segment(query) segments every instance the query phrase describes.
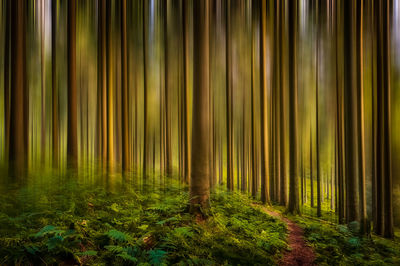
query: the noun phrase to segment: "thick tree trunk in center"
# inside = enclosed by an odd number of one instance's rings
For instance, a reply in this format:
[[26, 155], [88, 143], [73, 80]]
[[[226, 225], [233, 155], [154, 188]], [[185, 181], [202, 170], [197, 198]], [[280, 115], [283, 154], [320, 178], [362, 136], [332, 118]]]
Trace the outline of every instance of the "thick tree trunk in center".
[[193, 103], [192, 132], [192, 152], [190, 190], [190, 196], [191, 210], [196, 213], [200, 213], [202, 208], [208, 207], [209, 203], [209, 153], [209, 129], [210, 125], [209, 116], [209, 0], [193, 1], [194, 7], [194, 70]]

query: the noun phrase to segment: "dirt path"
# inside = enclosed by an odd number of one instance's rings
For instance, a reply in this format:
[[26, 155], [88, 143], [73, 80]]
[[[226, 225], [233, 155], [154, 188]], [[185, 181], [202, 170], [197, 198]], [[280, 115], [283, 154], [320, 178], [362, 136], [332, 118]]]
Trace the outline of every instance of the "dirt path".
[[283, 257], [279, 263], [279, 265], [284, 266], [289, 266], [302, 265], [307, 266], [314, 265], [315, 255], [311, 247], [307, 245], [305, 241], [303, 236], [303, 232], [302, 228], [295, 223], [278, 213], [270, 210], [265, 207], [257, 205], [264, 211], [268, 214], [281, 220], [286, 223], [289, 231], [288, 240], [290, 250], [285, 253]]

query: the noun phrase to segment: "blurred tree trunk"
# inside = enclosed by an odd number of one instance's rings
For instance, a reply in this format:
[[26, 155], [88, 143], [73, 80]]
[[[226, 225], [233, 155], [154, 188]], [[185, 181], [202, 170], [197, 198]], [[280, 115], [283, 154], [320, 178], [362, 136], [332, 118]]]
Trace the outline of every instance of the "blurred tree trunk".
[[40, 20], [41, 50], [41, 163], [44, 164], [45, 162], [45, 132], [46, 128], [45, 111], [45, 75], [44, 70], [45, 72], [44, 63], [45, 65], [44, 58], [44, 39], [45, 23], [44, 4], [44, 0], [41, 0], [40, 6], [41, 14]]
[[256, 195], [256, 181], [255, 156], [255, 139], [254, 110], [254, 103], [255, 69], [255, 58], [254, 38], [256, 23], [255, 16], [256, 4], [252, 1], [252, 21], [251, 44], [251, 149], [250, 153], [251, 153], [250, 159], [251, 163], [251, 194], [254, 199]]
[[77, 134], [77, 99], [76, 76], [76, 16], [75, 18], [76, 10], [76, 0], [69, 0], [68, 3], [68, 121], [67, 144], [67, 158], [69, 167], [76, 168], [78, 164]]
[[391, 100], [390, 95], [391, 91], [390, 76], [390, 54], [391, 50], [390, 45], [390, 5], [389, 0], [375, 1], [376, 49], [377, 66], [376, 107], [376, 126], [377, 130], [376, 139], [376, 152], [375, 154], [377, 191], [376, 192], [377, 201], [375, 205], [377, 209], [377, 224], [375, 225], [375, 232], [378, 234], [388, 238], [393, 238], [394, 234], [393, 221], [392, 177], [391, 166], [391, 123], [390, 104]]
[[184, 179], [185, 183], [189, 183], [189, 178], [190, 174], [189, 169], [190, 164], [189, 163], [189, 123], [188, 119], [189, 105], [189, 96], [188, 92], [189, 88], [189, 38], [189, 32], [188, 28], [189, 24], [188, 13], [189, 12], [188, 7], [188, 1], [183, 0], [182, 15], [183, 21], [182, 26], [183, 24], [183, 59], [184, 71], [183, 75], [184, 79], [183, 94], [183, 104], [184, 108], [183, 113], [183, 124], [184, 130], [183, 128], [184, 150]]
[[279, 98], [280, 116], [279, 120], [280, 122], [280, 176], [280, 204], [286, 207], [287, 201], [287, 189], [286, 166], [286, 145], [285, 138], [286, 134], [285, 125], [286, 121], [285, 110], [286, 105], [285, 104], [285, 89], [285, 78], [284, 73], [286, 69], [285, 52], [285, 23], [284, 23], [286, 16], [285, 5], [282, 1], [279, 10], [280, 14], [279, 31], [280, 60], [279, 66], [280, 68], [279, 73], [280, 83], [280, 100]]
[[168, 1], [166, 0], [164, 2], [164, 74], [165, 82], [164, 86], [165, 108], [165, 137], [166, 141], [165, 146], [166, 174], [171, 176], [172, 172], [172, 166], [171, 145], [171, 141], [170, 132], [171, 134], [170, 125], [169, 100], [169, 84], [168, 61], [169, 63], [168, 54], [168, 16], [167, 18], [168, 10]]
[[127, 80], [128, 82], [127, 61], [127, 38], [126, 15], [126, 0], [122, 0], [121, 11], [121, 75], [122, 97], [121, 102], [122, 102], [121, 106], [122, 122], [122, 170], [125, 171], [130, 169], [129, 143], [128, 124], [128, 87]]
[[25, 54], [25, 26], [24, 19], [26, 6], [24, 0], [17, 0], [10, 1], [11, 5], [11, 70], [10, 112], [9, 158], [10, 170], [10, 175], [19, 174], [26, 161], [27, 157], [26, 153], [27, 149], [26, 143], [25, 116], [24, 93], [26, 93], [25, 72], [25, 62], [24, 58]]
[[97, 74], [98, 82], [97, 86], [98, 108], [98, 132], [97, 130], [98, 138], [98, 146], [99, 156], [101, 156], [101, 161], [104, 167], [107, 160], [107, 97], [107, 90], [106, 51], [106, 0], [99, 0], [98, 7], [99, 5], [98, 18], [98, 65]]
[[144, 96], [144, 106], [143, 104], [144, 112], [144, 119], [143, 152], [143, 166], [142, 173], [143, 171], [143, 176], [146, 177], [147, 173], [147, 141], [148, 128], [147, 121], [147, 58], [146, 45], [147, 47], [146, 18], [146, 5], [147, 1], [143, 1], [143, 26], [143, 68]]
[[357, 108], [358, 152], [358, 174], [359, 178], [358, 182], [359, 186], [360, 217], [360, 227], [361, 233], [367, 233], [367, 217], [366, 194], [365, 188], [366, 184], [365, 175], [365, 163], [364, 159], [365, 155], [364, 140], [364, 104], [363, 67], [363, 1], [359, 0], [357, 1], [356, 28], [356, 40], [357, 52], [356, 56], [357, 78]]
[[297, 45], [296, 47], [297, 39], [297, 0], [289, 0], [288, 4], [289, 26], [288, 24], [289, 46], [289, 117], [289, 171], [290, 177], [289, 182], [289, 196], [288, 211], [291, 213], [298, 214], [300, 213], [299, 200], [299, 192], [297, 152], [297, 134], [298, 130], [297, 125], [297, 84]]
[[225, 33], [226, 41], [226, 66], [225, 64], [226, 70], [226, 114], [227, 146], [227, 186], [228, 190], [233, 190], [233, 168], [232, 164], [233, 160], [232, 155], [232, 119], [231, 115], [232, 103], [231, 98], [232, 100], [231, 81], [231, 63], [230, 30], [230, 0], [226, 0], [226, 20], [225, 24], [226, 28], [226, 35]]
[[266, 13], [267, 9], [266, 0], [261, 0], [260, 3], [261, 12], [260, 13], [260, 79], [260, 99], [261, 139], [261, 200], [264, 204], [270, 201], [269, 192], [268, 163], [268, 141], [267, 118], [267, 81], [266, 72], [267, 62], [266, 39], [267, 35], [266, 31], [267, 23]]
[[275, 178], [274, 187], [275, 193], [274, 199], [276, 202], [280, 202], [280, 140], [281, 136], [279, 131], [280, 129], [280, 114], [279, 116], [280, 105], [279, 101], [280, 97], [280, 61], [279, 56], [281, 47], [280, 46], [279, 36], [280, 22], [279, 1], [274, 1], [275, 16], [274, 25], [274, 45], [273, 62], [274, 66], [273, 71], [274, 91], [273, 95], [274, 99], [273, 103], [274, 107], [274, 114], [273, 118], [274, 122], [274, 157], [274, 180]]
[[310, 123], [310, 205], [312, 209], [314, 206], [314, 188], [313, 171], [313, 155], [312, 157], [313, 152], [313, 148], [312, 144], [313, 140], [312, 135], [312, 129], [311, 120]]
[[347, 211], [346, 219], [347, 223], [360, 220], [359, 209], [358, 191], [357, 180], [358, 176], [357, 165], [357, 138], [356, 134], [357, 128], [357, 86], [355, 77], [356, 65], [354, 45], [355, 27], [355, 9], [353, 1], [344, 1], [344, 22], [343, 26], [344, 48], [344, 114], [345, 149], [346, 167], [345, 166], [346, 186], [346, 205]]
[[58, 167], [59, 161], [59, 142], [58, 121], [58, 101], [57, 78], [57, 48], [56, 50], [57, 44], [57, 38], [56, 40], [57, 32], [57, 0], [53, 0], [52, 3], [52, 44], [51, 42], [52, 48], [52, 139], [53, 167]]
[[10, 66], [10, 40], [11, 14], [11, 5], [10, 1], [5, 1], [5, 20], [4, 53], [4, 80], [3, 78], [4, 84], [4, 121], [5, 129], [4, 127], [5, 158], [8, 158], [9, 147], [10, 141]]
[[343, 61], [338, 61], [342, 58], [341, 56], [339, 42], [340, 38], [339, 33], [339, 29], [342, 25], [341, 26], [342, 7], [338, 5], [342, 2], [335, 2], [336, 16], [335, 39], [336, 51], [336, 59], [335, 63], [336, 67], [336, 118], [337, 158], [337, 172], [338, 200], [337, 198], [338, 206], [338, 220], [340, 224], [345, 223], [345, 200], [344, 171], [344, 152], [343, 119], [344, 112], [343, 109], [343, 103], [342, 72], [339, 67]]
[[319, 90], [319, 26], [321, 22], [319, 19], [318, 0], [316, 3], [316, 81], [316, 136], [316, 162], [317, 174], [316, 178], [317, 184], [317, 216], [320, 217], [322, 216], [321, 209], [321, 201], [322, 197], [321, 192], [321, 180], [320, 165], [320, 161], [319, 128], [319, 94], [318, 96]]
[[192, 144], [192, 160], [190, 188], [190, 197], [191, 211], [201, 216], [201, 210], [208, 207], [209, 203], [209, 144], [209, 97], [209, 0], [203, 1], [194, 1], [193, 4], [194, 17], [193, 21], [194, 25], [194, 80], [193, 95]]

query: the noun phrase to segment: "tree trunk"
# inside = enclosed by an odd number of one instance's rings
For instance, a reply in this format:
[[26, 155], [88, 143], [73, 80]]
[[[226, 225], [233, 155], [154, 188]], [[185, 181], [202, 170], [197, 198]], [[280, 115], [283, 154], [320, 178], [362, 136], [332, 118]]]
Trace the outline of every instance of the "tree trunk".
[[127, 80], [128, 82], [127, 63], [127, 38], [126, 15], [126, 0], [122, 0], [121, 9], [121, 78], [122, 96], [121, 100], [122, 104], [121, 103], [122, 129], [122, 170], [124, 171], [129, 170], [130, 166], [129, 146], [128, 123], [128, 87]]
[[254, 103], [255, 69], [255, 54], [254, 42], [255, 26], [256, 28], [255, 21], [254, 17], [255, 15], [256, 6], [253, 1], [252, 4], [252, 16], [251, 49], [251, 149], [250, 153], [251, 153], [250, 159], [251, 163], [251, 183], [250, 180], [251, 186], [251, 194], [254, 199], [256, 195], [256, 185], [255, 178], [256, 180], [255, 158], [255, 134], [254, 115], [255, 117], [254, 110]]
[[41, 49], [41, 101], [41, 152], [40, 150], [41, 158], [41, 163], [44, 164], [45, 162], [45, 132], [46, 128], [45, 111], [45, 75], [44, 70], [45, 72], [44, 63], [45, 65], [44, 58], [44, 33], [45, 29], [44, 4], [44, 0], [41, 0], [40, 5], [40, 14], [41, 12], [40, 21], [40, 27]]
[[346, 177], [346, 193], [347, 223], [355, 221], [359, 221], [359, 205], [357, 180], [358, 176], [357, 167], [357, 143], [356, 128], [357, 124], [356, 93], [357, 92], [355, 75], [354, 74], [356, 70], [356, 60], [354, 60], [354, 48], [353, 50], [355, 32], [354, 13], [354, 3], [351, 1], [344, 1], [344, 23], [343, 28], [344, 36], [344, 111], [346, 115], [344, 117], [345, 129], [345, 151], [346, 165], [345, 169]]
[[24, 74], [25, 70], [24, 50], [25, 48], [25, 27], [24, 29], [25, 3], [23, 0], [16, 0], [14, 1], [10, 1], [11, 5], [11, 76], [10, 111], [9, 160], [11, 175], [21, 173], [21, 169], [23, 168], [27, 157], [26, 152], [26, 139], [25, 134], [26, 134], [24, 122], [25, 122], [24, 116], [26, 107], [24, 104], [25, 82]]
[[297, 53], [296, 48], [297, 34], [297, 0], [290, 0], [288, 3], [289, 26], [288, 24], [289, 36], [289, 171], [290, 175], [289, 196], [288, 212], [296, 214], [300, 213], [299, 200], [299, 193], [297, 169], [298, 165], [297, 160], [297, 130], [298, 132], [297, 123]]
[[98, 7], [99, 5], [98, 18], [98, 58], [97, 81], [98, 79], [97, 89], [99, 121], [98, 140], [98, 149], [102, 164], [105, 165], [107, 158], [107, 101], [106, 60], [106, 0], [99, 0]]
[[168, 21], [167, 17], [168, 9], [168, 1], [166, 0], [164, 2], [164, 74], [165, 82], [164, 86], [165, 100], [165, 136], [166, 140], [165, 147], [166, 172], [167, 176], [172, 174], [172, 166], [171, 145], [171, 141], [170, 132], [171, 134], [170, 125], [169, 102], [169, 85], [168, 62], [168, 24], [167, 26]]
[[391, 166], [391, 122], [390, 105], [391, 101], [390, 96], [391, 91], [390, 76], [390, 21], [390, 5], [389, 0], [375, 2], [376, 33], [377, 69], [376, 104], [377, 117], [376, 122], [377, 131], [376, 138], [376, 154], [375, 163], [376, 161], [377, 200], [376, 207], [378, 211], [378, 222], [375, 229], [376, 233], [388, 238], [393, 238], [394, 234], [393, 221], [392, 177]]
[[183, 129], [184, 137], [183, 135], [184, 141], [184, 179], [185, 183], [188, 183], [190, 174], [189, 171], [189, 128], [188, 123], [189, 125], [188, 117], [189, 107], [188, 109], [189, 102], [188, 98], [189, 80], [189, 39], [188, 22], [189, 24], [188, 15], [188, 1], [183, 0], [182, 14], [183, 20], [183, 50], [184, 78], [183, 99], [183, 103], [184, 107], [183, 114], [183, 121], [184, 131]]
[[201, 214], [201, 209], [207, 208], [209, 204], [209, 144], [209, 128], [210, 124], [209, 117], [209, 64], [209, 0], [202, 1], [194, 1], [194, 17], [193, 21], [194, 25], [194, 68], [193, 107], [192, 130], [193, 134], [192, 139], [192, 159], [190, 190], [190, 197], [191, 211], [197, 214]]
[[312, 135], [312, 131], [311, 120], [310, 123], [310, 205], [312, 209], [314, 206], [314, 192], [313, 167], [313, 155], [312, 157], [313, 152], [313, 148], [312, 144], [313, 140]]
[[364, 98], [363, 75], [363, 7], [363, 1], [359, 0], [357, 3], [357, 13], [356, 17], [357, 23], [356, 27], [357, 27], [356, 43], [357, 47], [357, 56], [356, 54], [357, 62], [356, 61], [357, 69], [356, 71], [357, 75], [357, 110], [358, 144], [358, 174], [359, 178], [358, 182], [359, 186], [360, 218], [360, 233], [367, 233], [367, 217], [366, 194], [365, 188], [366, 182], [365, 178], [364, 143], [364, 103], [363, 96]]
[[282, 2], [280, 8], [279, 38], [280, 52], [280, 65], [280, 97], [279, 101], [280, 113], [280, 171], [280, 204], [286, 207], [287, 201], [287, 190], [286, 167], [286, 145], [285, 138], [286, 134], [285, 125], [286, 120], [285, 111], [285, 89], [284, 73], [286, 65], [285, 62], [284, 36], [285, 36], [284, 32], [285, 28], [284, 22], [285, 18], [285, 7], [284, 2]]
[[[339, 69], [339, 61], [340, 57], [339, 50], [339, 37], [338, 33], [341, 20], [337, 19], [335, 32], [336, 58], [335, 64], [336, 66], [336, 126], [337, 148], [337, 171], [338, 201], [338, 220], [340, 224], [345, 223], [345, 212], [344, 173], [344, 158], [343, 154], [344, 150], [343, 121], [343, 95], [342, 82], [341, 69]], [[335, 2], [336, 14], [336, 19], [341, 13], [342, 8], [343, 7], [339, 6], [339, 2]]]
[[76, 11], [76, 0], [69, 0], [68, 3], [68, 121], [67, 144], [67, 154], [68, 166], [72, 168], [76, 168], [78, 163], [77, 134], [77, 99], [76, 76], [76, 21], [75, 17]]
[[58, 167], [59, 159], [59, 143], [58, 122], [58, 101], [57, 78], [57, 56], [56, 52], [57, 42], [56, 38], [57, 34], [56, 35], [57, 29], [57, 0], [53, 0], [52, 3], [52, 44], [51, 42], [52, 48], [52, 139], [53, 167]]
[[5, 151], [4, 149], [5, 154], [5, 158], [8, 158], [9, 147], [10, 143], [10, 66], [10, 42], [11, 12], [11, 6], [10, 1], [5, 1], [5, 11], [6, 15], [5, 20], [5, 31], [4, 42], [5, 40], [4, 49], [4, 107], [4, 133]]
[[143, 1], [143, 55], [143, 72], [144, 78], [143, 76], [144, 88], [144, 106], [143, 104], [144, 112], [144, 126], [143, 147], [143, 176], [146, 177], [147, 173], [147, 145], [147, 136], [148, 132], [147, 123], [147, 58], [146, 45], [147, 47], [146, 25], [146, 1]]
[[317, 216], [320, 217], [322, 216], [321, 209], [321, 201], [322, 197], [321, 192], [321, 178], [320, 167], [319, 134], [319, 94], [318, 96], [319, 90], [319, 23], [320, 23], [318, 11], [318, 2], [315, 4], [317, 5], [316, 10], [316, 33], [317, 31], [316, 38], [316, 157], [317, 177], [316, 175], [317, 183]]
[[260, 27], [261, 25], [260, 34], [260, 95], [261, 133], [261, 200], [264, 204], [270, 201], [269, 192], [268, 165], [268, 141], [267, 118], [267, 112], [266, 114], [267, 106], [267, 91], [266, 64], [267, 66], [266, 57], [266, 28], [267, 24], [266, 19], [266, 0], [261, 0], [260, 3], [261, 12], [260, 17]]
[[226, 123], [227, 137], [227, 186], [228, 190], [233, 190], [233, 174], [232, 169], [233, 171], [232, 160], [233, 162], [232, 153], [232, 121], [231, 112], [232, 104], [231, 100], [232, 96], [231, 85], [231, 64], [230, 31], [230, 0], [226, 0], [226, 24], [225, 22], [226, 30], [226, 36], [225, 34], [226, 42], [226, 85], [226, 119], [227, 125]]

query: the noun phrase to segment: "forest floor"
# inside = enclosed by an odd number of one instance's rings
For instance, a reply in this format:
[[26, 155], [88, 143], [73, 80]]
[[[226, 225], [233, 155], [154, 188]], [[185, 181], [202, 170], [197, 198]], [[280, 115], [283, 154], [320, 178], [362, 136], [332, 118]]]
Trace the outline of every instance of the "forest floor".
[[128, 264], [139, 265], [295, 265], [294, 261], [307, 266], [313, 262], [317, 265], [400, 265], [400, 239], [388, 240], [376, 236], [362, 237], [353, 231], [352, 226], [338, 225], [329, 220], [326, 214], [320, 219], [306, 215], [312, 212], [303, 207], [304, 216], [292, 216], [284, 214], [285, 208], [276, 205], [265, 207], [243, 194], [227, 191], [222, 187], [214, 190], [211, 197], [207, 221], [200, 223], [188, 212], [189, 190], [176, 179], [152, 176], [145, 181], [137, 177], [130, 177], [114, 174], [82, 173], [71, 175], [42, 172], [15, 183], [0, 183], [0, 265], [124, 265]]
[[244, 194], [228, 192], [223, 187], [213, 192], [206, 222], [198, 223], [193, 215], [188, 213], [189, 189], [173, 179], [156, 177], [150, 177], [145, 183], [117, 175], [103, 177], [94, 175], [66, 177], [41, 174], [30, 178], [19, 184], [0, 184], [0, 265], [125, 265], [129, 264], [138, 265], [274, 265], [281, 260], [283, 252], [287, 250], [287, 231], [285, 223], [250, 205], [252, 201]]
[[279, 262], [279, 265], [284, 266], [297, 266], [295, 265], [304, 266], [310, 266], [314, 265], [315, 255], [313, 250], [305, 241], [303, 229], [298, 225], [281, 214], [275, 211], [270, 209], [265, 206], [259, 205], [263, 211], [272, 216], [277, 218], [286, 223], [288, 230], [288, 240], [289, 250], [284, 253], [283, 256]]

